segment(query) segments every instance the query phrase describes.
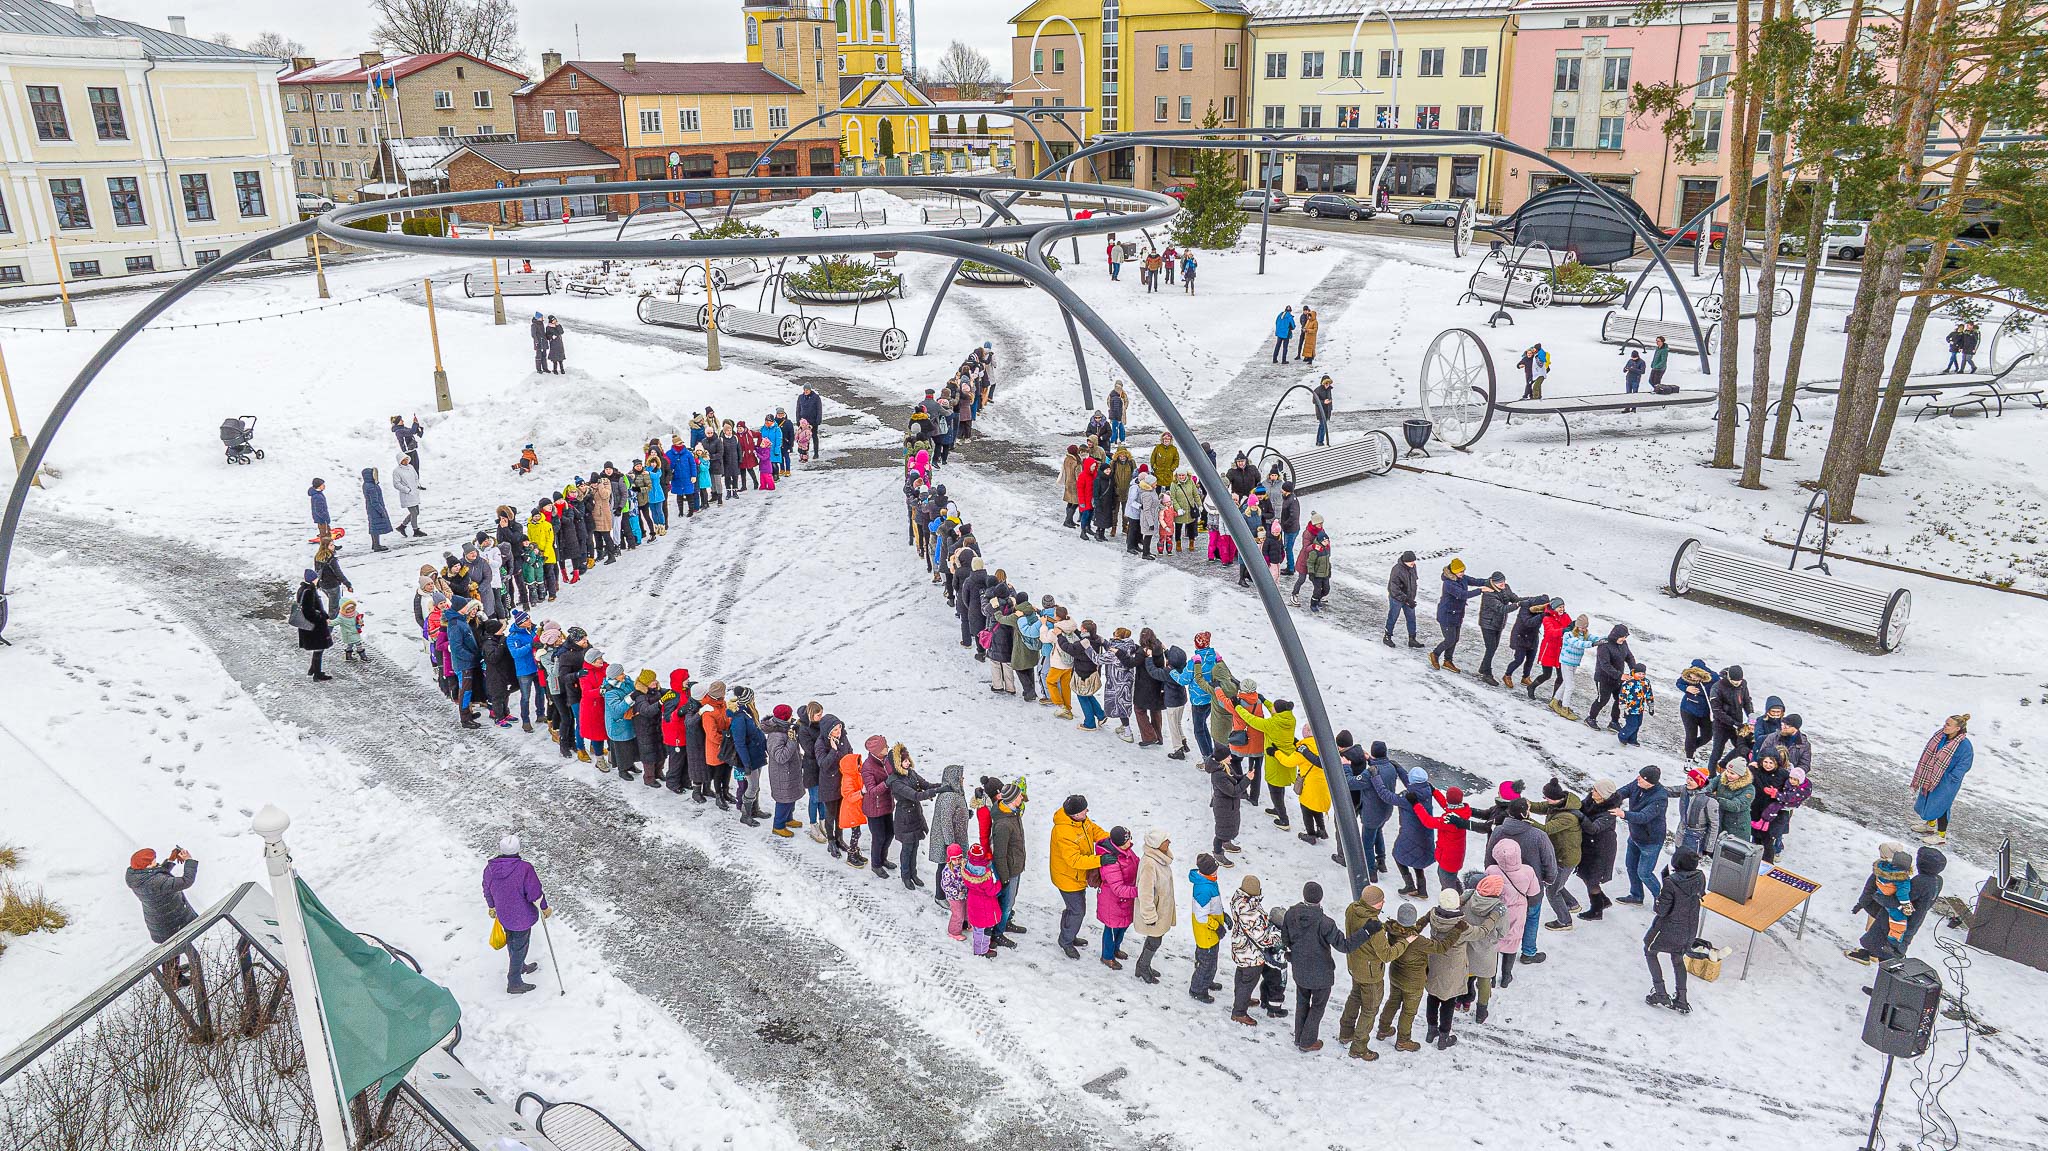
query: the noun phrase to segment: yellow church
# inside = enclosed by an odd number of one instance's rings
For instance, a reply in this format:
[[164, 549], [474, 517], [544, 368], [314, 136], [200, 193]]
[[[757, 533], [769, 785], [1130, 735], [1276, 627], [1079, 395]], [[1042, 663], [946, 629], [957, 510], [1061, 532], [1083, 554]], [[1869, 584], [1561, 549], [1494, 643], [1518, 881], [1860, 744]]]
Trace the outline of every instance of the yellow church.
[[904, 78], [894, 3], [888, 0], [750, 0], [744, 7], [747, 60], [761, 63], [764, 44], [775, 42], [781, 22], [797, 18], [817, 19], [827, 10], [836, 29], [840, 99], [841, 150], [847, 171], [874, 174], [923, 174], [931, 141], [929, 137], [930, 111], [935, 103]]

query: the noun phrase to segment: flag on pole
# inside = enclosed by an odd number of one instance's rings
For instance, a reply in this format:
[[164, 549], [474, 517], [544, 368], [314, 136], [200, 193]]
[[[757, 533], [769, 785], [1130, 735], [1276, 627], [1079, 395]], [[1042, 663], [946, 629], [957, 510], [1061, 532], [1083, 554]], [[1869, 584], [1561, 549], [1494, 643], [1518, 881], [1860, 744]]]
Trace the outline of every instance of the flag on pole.
[[380, 1099], [394, 1090], [417, 1060], [456, 1028], [461, 1009], [451, 993], [395, 959], [389, 952], [366, 941], [335, 919], [303, 880], [295, 877], [310, 955], [344, 1101], [382, 1080]]

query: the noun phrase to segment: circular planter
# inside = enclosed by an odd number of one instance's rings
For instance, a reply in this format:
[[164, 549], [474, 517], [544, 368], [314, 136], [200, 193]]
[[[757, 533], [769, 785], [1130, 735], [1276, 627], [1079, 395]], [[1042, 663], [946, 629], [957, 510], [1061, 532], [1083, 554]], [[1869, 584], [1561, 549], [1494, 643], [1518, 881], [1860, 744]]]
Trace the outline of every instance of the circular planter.
[[1013, 286], [1022, 285], [1026, 282], [1023, 277], [1014, 273], [994, 268], [978, 269], [970, 265], [963, 265], [960, 272], [961, 279], [975, 284]]
[[896, 293], [896, 284], [878, 285], [862, 289], [838, 291], [812, 291], [785, 283], [783, 290], [784, 295], [807, 302], [822, 304], [849, 304], [866, 302], [885, 298]]
[[1623, 295], [1625, 289], [1616, 289], [1605, 292], [1576, 292], [1554, 291], [1552, 301], [1556, 305], [1591, 306], [1601, 306], [1612, 303]]

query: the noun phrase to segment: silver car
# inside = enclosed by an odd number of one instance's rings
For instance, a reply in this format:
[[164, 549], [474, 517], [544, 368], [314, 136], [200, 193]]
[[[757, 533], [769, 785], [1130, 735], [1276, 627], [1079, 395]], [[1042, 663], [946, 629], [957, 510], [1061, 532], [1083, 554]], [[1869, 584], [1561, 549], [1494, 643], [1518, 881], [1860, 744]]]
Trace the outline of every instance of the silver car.
[[1255, 189], [1249, 189], [1240, 193], [1236, 203], [1241, 210], [1258, 211], [1266, 204], [1266, 198], [1270, 196], [1270, 210], [1276, 212], [1286, 209], [1291, 202], [1285, 194], [1278, 191]]
[[1419, 224], [1455, 227], [1462, 210], [1462, 201], [1434, 201], [1425, 204], [1401, 209], [1398, 215], [1399, 221], [1404, 224]]

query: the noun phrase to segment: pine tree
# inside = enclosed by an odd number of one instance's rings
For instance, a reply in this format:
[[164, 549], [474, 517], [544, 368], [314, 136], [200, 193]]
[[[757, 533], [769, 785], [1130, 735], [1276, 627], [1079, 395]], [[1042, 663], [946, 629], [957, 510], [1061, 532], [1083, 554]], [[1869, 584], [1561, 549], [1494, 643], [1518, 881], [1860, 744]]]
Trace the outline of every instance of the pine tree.
[[949, 135], [948, 120], [947, 116], [942, 113], [937, 117], [936, 129], [934, 135], [941, 136]]
[[976, 130], [978, 136], [986, 137], [989, 133], [988, 117], [984, 114], [977, 117]]
[[[1242, 189], [1236, 154], [1222, 149], [1200, 149], [1195, 151], [1194, 179], [1182, 203], [1182, 211], [1173, 219], [1168, 236], [1175, 246], [1185, 248], [1218, 249], [1227, 248], [1236, 243], [1247, 218], [1235, 203]], [[1216, 129], [1221, 121], [1212, 101], [1201, 124], [1204, 129]]]
[[893, 122], [885, 118], [881, 121], [878, 136], [878, 143], [879, 155], [884, 158], [894, 157], [896, 153]]

